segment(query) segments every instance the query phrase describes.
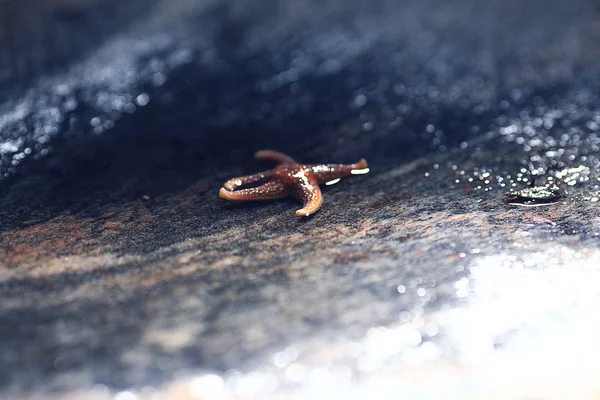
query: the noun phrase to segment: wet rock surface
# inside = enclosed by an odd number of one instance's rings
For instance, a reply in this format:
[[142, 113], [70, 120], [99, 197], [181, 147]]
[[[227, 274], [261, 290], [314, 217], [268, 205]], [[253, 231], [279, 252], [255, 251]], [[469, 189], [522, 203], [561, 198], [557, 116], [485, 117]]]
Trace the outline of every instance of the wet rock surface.
[[[478, 2], [316, 1], [238, 3], [219, 1], [133, 2], [114, 16], [102, 16], [102, 29], [89, 33], [79, 25], [112, 5], [112, 1], [56, 1], [60, 14], [16, 6], [9, 10], [25, 20], [53, 21], [65, 31], [62, 41], [81, 43], [71, 58], [65, 56], [63, 43], [37, 54], [38, 40], [27, 31], [0, 32], [0, 44], [20, 33], [24, 50], [1, 46], [3, 61], [38, 54], [38, 68], [1, 80], [0, 130], [0, 397], [13, 398], [126, 398], [165, 396], [176, 398], [304, 398], [311, 396], [333, 398], [566, 398], [597, 398], [600, 288], [599, 201], [600, 91], [600, 5], [594, 1]], [[348, 163], [366, 157], [372, 172], [323, 188], [324, 207], [311, 218], [299, 218], [293, 213], [301, 205], [294, 199], [232, 205], [217, 198], [218, 188], [228, 179], [266, 169], [252, 158], [255, 150], [273, 148], [308, 163]], [[551, 204], [531, 209], [505, 204], [505, 193], [526, 189], [543, 180], [561, 187], [561, 197]]]

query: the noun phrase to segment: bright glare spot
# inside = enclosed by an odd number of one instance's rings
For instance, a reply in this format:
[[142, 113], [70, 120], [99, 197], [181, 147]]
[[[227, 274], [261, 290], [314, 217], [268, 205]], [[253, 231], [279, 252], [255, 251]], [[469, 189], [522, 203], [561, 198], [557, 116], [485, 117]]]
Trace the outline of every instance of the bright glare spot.
[[22, 145], [23, 141], [12, 141], [8, 139], [0, 143], [0, 156], [1, 154], [17, 152], [18, 151], [20, 146]]
[[367, 102], [367, 98], [364, 94], [360, 94], [355, 97], [354, 102], [357, 106], [364, 106]]
[[298, 351], [293, 347], [288, 347], [283, 351], [276, 353], [273, 360], [274, 365], [279, 368], [284, 368], [292, 362], [296, 360], [298, 356]]
[[307, 373], [307, 368], [299, 363], [291, 363], [285, 370], [285, 376], [288, 381], [293, 382], [301, 382], [304, 380]]
[[454, 286], [456, 290], [456, 296], [460, 298], [468, 297], [469, 293], [469, 279], [465, 277], [464, 277], [454, 283]]
[[98, 127], [101, 123], [101, 119], [97, 117], [95, 117], [90, 120], [90, 125], [93, 127]]
[[337, 183], [342, 179], [338, 178], [333, 180], [332, 180], [325, 183], [325, 185], [330, 186], [328, 185], [333, 185]]
[[109, 387], [103, 384], [96, 384], [92, 387], [91, 391], [95, 397], [93, 398], [104, 399], [108, 399], [110, 395], [110, 392]]
[[139, 396], [133, 392], [131, 391], [124, 391], [117, 393], [114, 398], [114, 400], [139, 400]]
[[136, 103], [140, 106], [144, 106], [148, 104], [150, 99], [148, 94], [144, 93], [142, 93], [136, 97]]
[[243, 397], [253, 398], [270, 393], [276, 390], [278, 384], [278, 380], [274, 375], [261, 372], [253, 372], [246, 375], [231, 378], [228, 383], [232, 386], [236, 395]]
[[193, 379], [190, 386], [190, 393], [195, 397], [201, 399], [218, 399], [223, 397], [225, 393], [225, 382], [220, 376], [213, 374], [208, 374]]
[[315, 386], [326, 386], [331, 382], [332, 378], [332, 374], [327, 368], [321, 367], [313, 369], [310, 373], [308, 377], [308, 384]]
[[367, 333], [367, 337], [365, 345], [365, 354], [368, 356], [373, 356], [385, 358], [398, 353], [408, 347], [418, 346], [421, 342], [422, 338], [418, 330], [414, 328], [411, 324], [404, 324], [396, 328], [386, 328], [384, 327], [370, 328]]
[[365, 168], [363, 169], [359, 169], [351, 170], [351, 174], [355, 175], [368, 174], [366, 173], [370, 172], [370, 168]]

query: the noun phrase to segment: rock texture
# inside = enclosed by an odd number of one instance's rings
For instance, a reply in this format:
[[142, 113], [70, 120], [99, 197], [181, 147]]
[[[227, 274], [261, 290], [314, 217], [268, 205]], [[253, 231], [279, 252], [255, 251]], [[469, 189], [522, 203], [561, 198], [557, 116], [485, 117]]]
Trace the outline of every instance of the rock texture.
[[[551, 399], [599, 397], [600, 265], [599, 161], [600, 139], [600, 3], [591, 0], [559, 1], [340, 1], [135, 1], [111, 14], [112, 0], [51, 2], [40, 8], [9, 0], [0, 6], [0, 18], [40, 22], [37, 29], [0, 26], [0, 61], [14, 65], [0, 82], [0, 357], [0, 398], [122, 399], [304, 398]], [[316, 215], [301, 219], [293, 213], [301, 204], [292, 199], [232, 206], [216, 197], [225, 180], [265, 169], [252, 158], [255, 151], [266, 148], [282, 151], [305, 163], [348, 163], [366, 157], [372, 172], [323, 189], [325, 203]], [[504, 193], [546, 183], [566, 193], [557, 202], [537, 208], [506, 205]], [[42, 47], [40, 36], [54, 44]]]

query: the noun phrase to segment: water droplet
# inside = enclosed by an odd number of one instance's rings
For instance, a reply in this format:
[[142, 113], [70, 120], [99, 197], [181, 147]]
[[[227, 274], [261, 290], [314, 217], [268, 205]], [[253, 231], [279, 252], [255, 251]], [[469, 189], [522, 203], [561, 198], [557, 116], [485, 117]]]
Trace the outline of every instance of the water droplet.
[[150, 99], [148, 94], [146, 93], [140, 93], [136, 98], [136, 103], [138, 106], [142, 106], [142, 107], [148, 104]]

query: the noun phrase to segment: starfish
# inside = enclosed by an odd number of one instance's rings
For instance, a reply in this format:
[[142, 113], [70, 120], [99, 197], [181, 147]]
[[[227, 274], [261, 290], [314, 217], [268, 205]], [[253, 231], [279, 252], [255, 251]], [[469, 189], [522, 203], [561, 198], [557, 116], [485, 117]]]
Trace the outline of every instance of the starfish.
[[308, 216], [314, 213], [322, 206], [322, 194], [319, 187], [320, 184], [332, 185], [339, 182], [341, 178], [353, 175], [365, 174], [369, 172], [367, 161], [363, 159], [356, 163], [348, 165], [338, 164], [300, 164], [287, 155], [271, 150], [261, 150], [254, 155], [260, 161], [274, 162], [278, 165], [274, 169], [261, 172], [256, 174], [234, 178], [224, 183], [218, 195], [225, 200], [240, 201], [265, 200], [277, 199], [292, 195], [303, 201], [303, 207], [295, 212], [300, 216]]

